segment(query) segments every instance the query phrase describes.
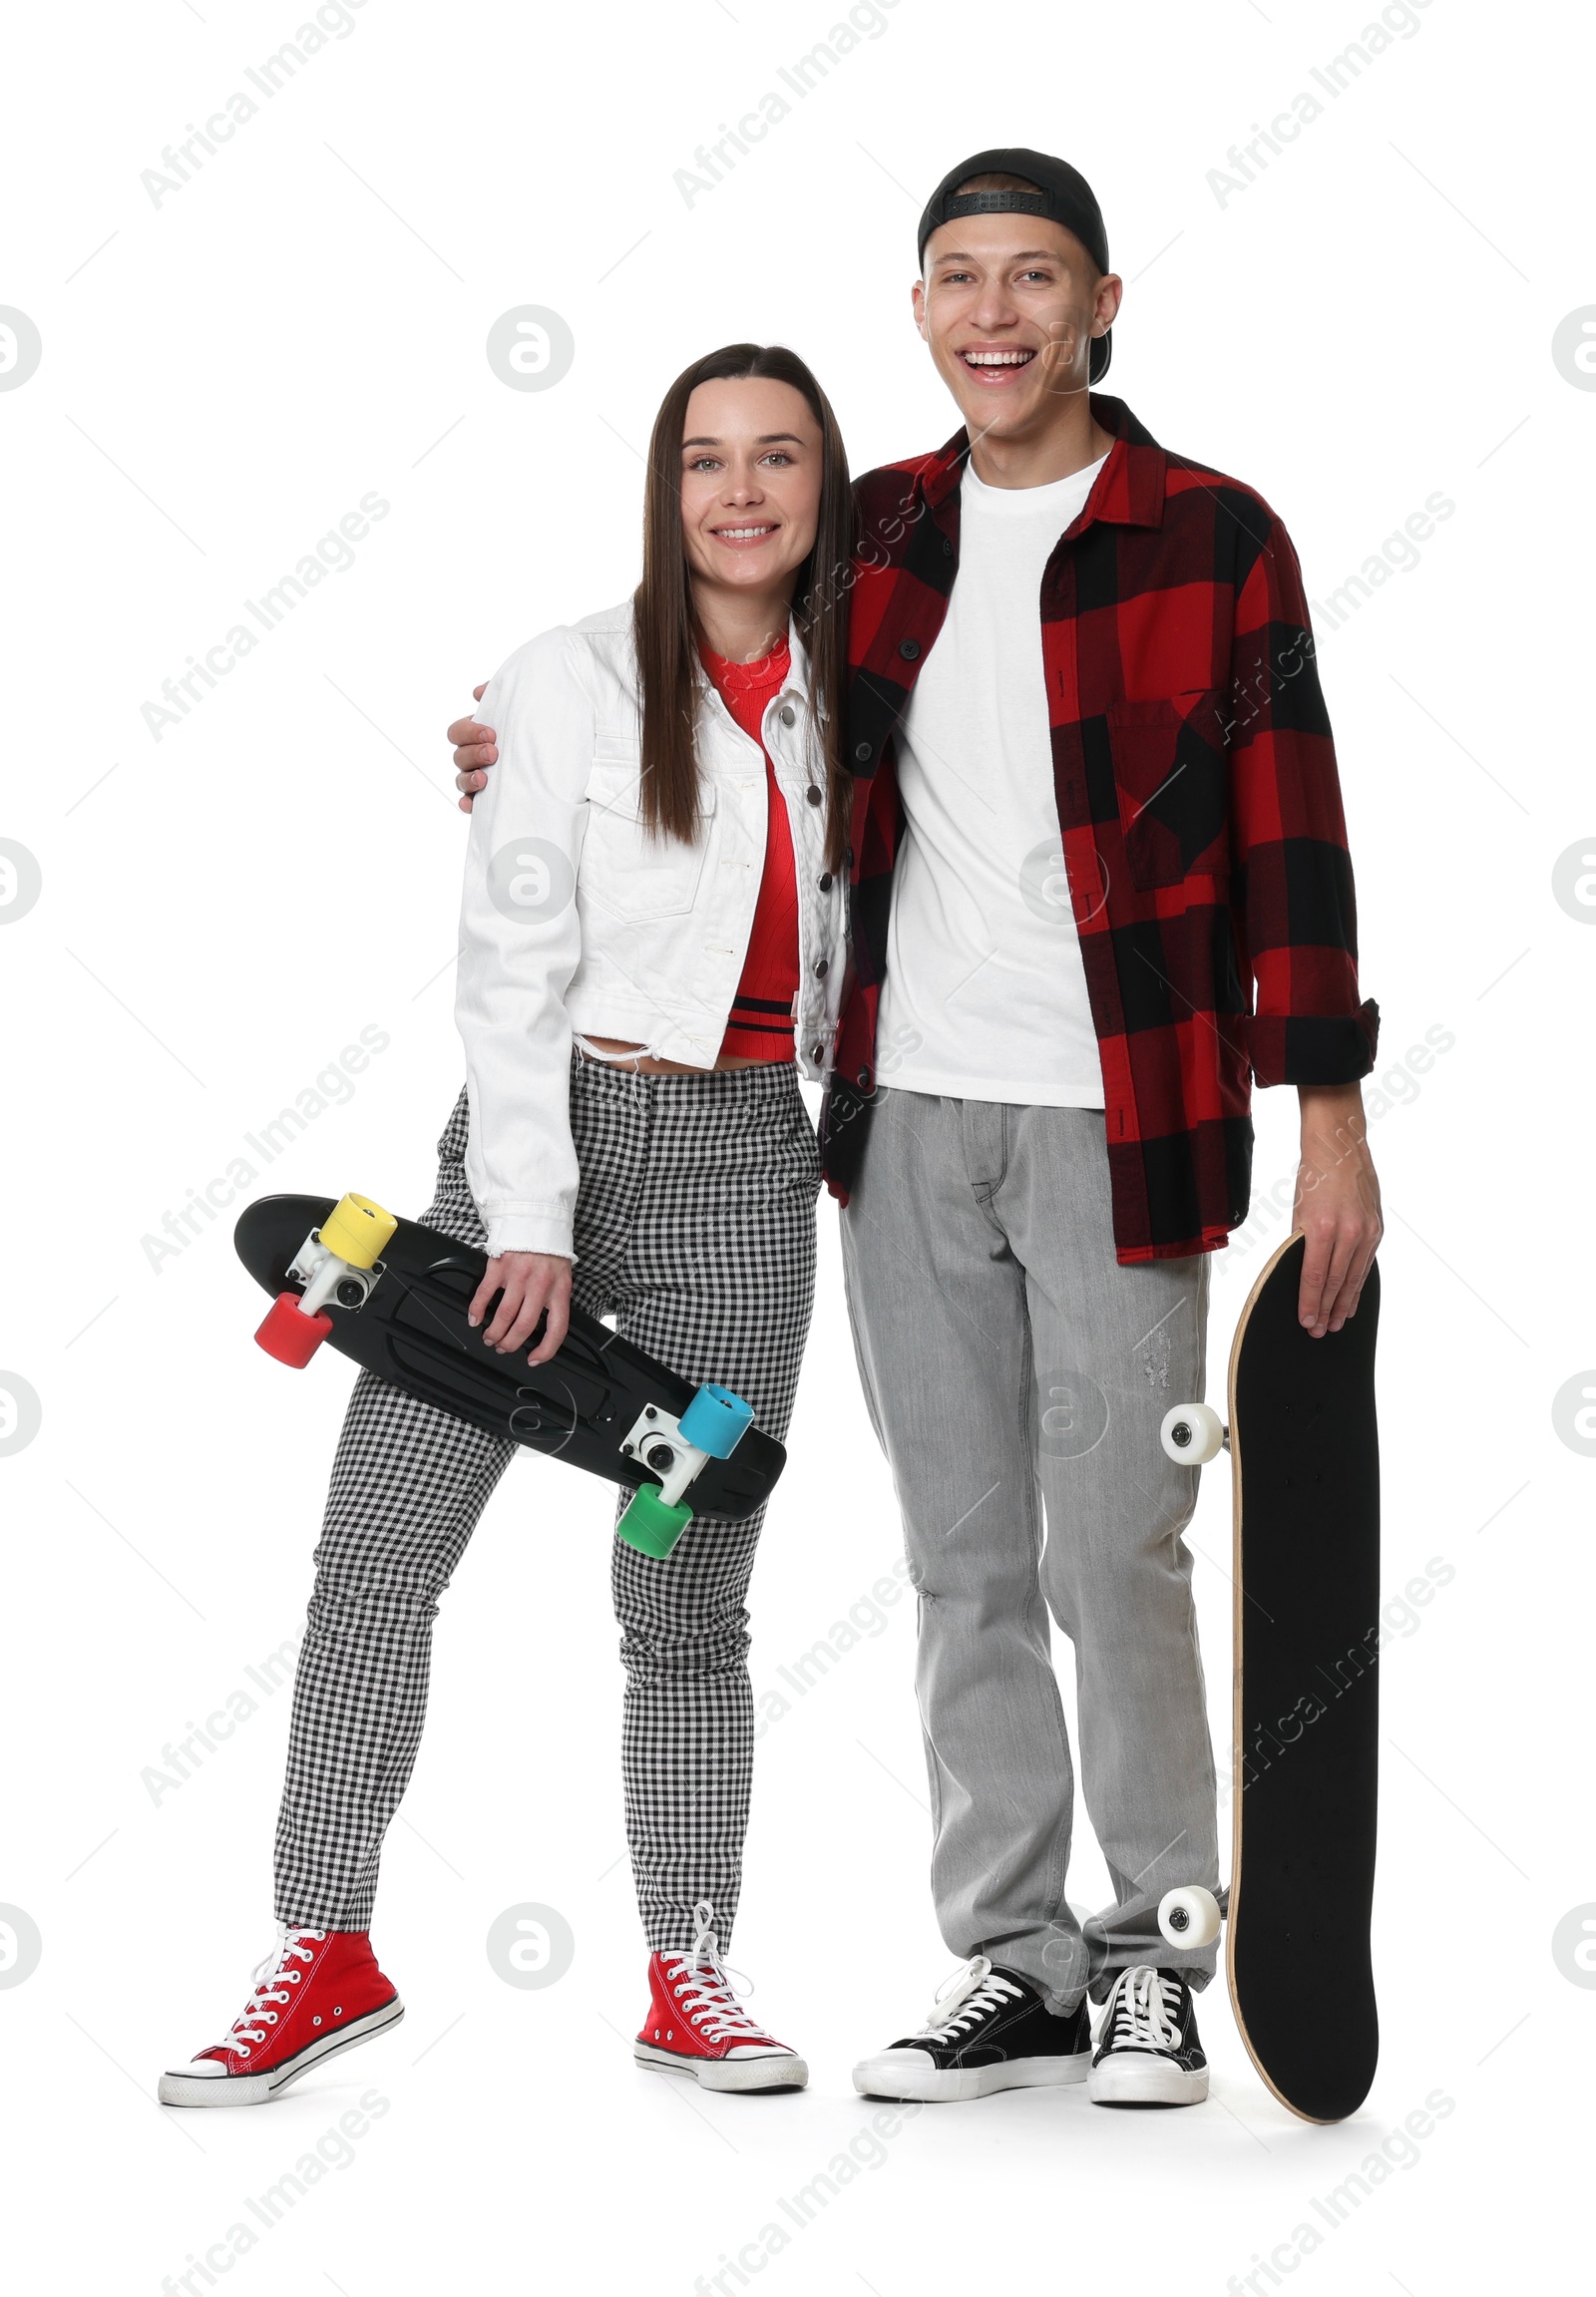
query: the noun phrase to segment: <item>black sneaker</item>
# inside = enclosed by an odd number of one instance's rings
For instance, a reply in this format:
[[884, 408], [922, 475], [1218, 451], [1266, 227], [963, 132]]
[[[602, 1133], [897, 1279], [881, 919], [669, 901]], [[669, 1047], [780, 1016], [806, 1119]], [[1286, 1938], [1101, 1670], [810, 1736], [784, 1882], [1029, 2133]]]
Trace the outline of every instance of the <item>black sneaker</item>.
[[1088, 2098], [1094, 2103], [1112, 2106], [1149, 2107], [1195, 2105], [1207, 2099], [1209, 2083], [1207, 2062], [1199, 2042], [1191, 1992], [1179, 1972], [1136, 1966], [1120, 1972], [1108, 1997], [1097, 2049], [1088, 2076]]
[[1089, 2015], [1084, 2001], [1068, 2017], [1049, 2013], [1036, 1989], [1018, 1973], [994, 1967], [985, 1956], [977, 1956], [952, 1988], [939, 1997], [922, 2032], [860, 2062], [852, 2072], [855, 2089], [866, 2096], [909, 2102], [971, 2101], [1004, 2090], [1074, 2084], [1086, 2080], [1091, 2060]]

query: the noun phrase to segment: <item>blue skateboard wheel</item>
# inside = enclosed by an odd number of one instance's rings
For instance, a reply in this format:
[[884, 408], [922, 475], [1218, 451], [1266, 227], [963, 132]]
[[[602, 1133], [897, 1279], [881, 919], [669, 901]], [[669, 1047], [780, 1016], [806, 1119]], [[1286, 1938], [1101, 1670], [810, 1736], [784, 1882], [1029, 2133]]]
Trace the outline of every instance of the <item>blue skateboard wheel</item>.
[[700, 1387], [680, 1419], [679, 1426], [684, 1439], [714, 1459], [728, 1458], [754, 1418], [753, 1408], [729, 1389], [705, 1382]]

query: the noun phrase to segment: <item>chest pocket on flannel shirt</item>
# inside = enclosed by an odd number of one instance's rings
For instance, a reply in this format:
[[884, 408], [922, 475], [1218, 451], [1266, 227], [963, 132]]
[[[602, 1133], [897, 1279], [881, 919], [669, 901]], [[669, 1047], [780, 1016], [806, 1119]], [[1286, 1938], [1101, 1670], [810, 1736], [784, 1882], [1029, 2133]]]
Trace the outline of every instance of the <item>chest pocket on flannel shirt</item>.
[[1228, 867], [1226, 844], [1228, 777], [1221, 690], [1186, 692], [1166, 700], [1124, 700], [1111, 704], [1106, 714], [1111, 756], [1129, 870], [1135, 884], [1143, 890], [1175, 885], [1191, 874], [1222, 874]]

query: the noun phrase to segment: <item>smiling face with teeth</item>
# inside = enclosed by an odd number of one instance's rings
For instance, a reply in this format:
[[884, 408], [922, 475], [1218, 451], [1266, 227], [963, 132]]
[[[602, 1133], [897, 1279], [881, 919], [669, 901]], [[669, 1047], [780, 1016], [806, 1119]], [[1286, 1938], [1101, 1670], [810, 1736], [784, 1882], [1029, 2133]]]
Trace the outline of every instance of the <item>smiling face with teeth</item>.
[[798, 573], [814, 546], [818, 526], [823, 472], [823, 444], [819, 425], [799, 390], [769, 377], [704, 381], [692, 391], [685, 414], [681, 455], [681, 518], [695, 610], [712, 644], [723, 650], [714, 634], [729, 611], [738, 630], [751, 627], [749, 616], [763, 611], [771, 642], [784, 632]]
[[972, 434], [978, 471], [991, 458], [986, 449], [1045, 452], [1049, 441], [1092, 429], [1086, 398], [1091, 339], [1108, 331], [1118, 307], [1122, 284], [1116, 274], [1101, 274], [1080, 240], [1063, 226], [1033, 214], [997, 212], [959, 217], [939, 227], [927, 243], [924, 278], [914, 289], [915, 318]]

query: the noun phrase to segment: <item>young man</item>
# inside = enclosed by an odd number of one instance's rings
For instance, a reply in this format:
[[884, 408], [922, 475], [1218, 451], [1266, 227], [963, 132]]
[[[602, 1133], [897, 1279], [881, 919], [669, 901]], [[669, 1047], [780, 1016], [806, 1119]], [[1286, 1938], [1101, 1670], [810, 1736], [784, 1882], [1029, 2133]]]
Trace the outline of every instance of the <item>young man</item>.
[[[854, 973], [823, 1125], [861, 1373], [896, 1478], [920, 1608], [919, 1690], [934, 1810], [933, 1888], [944, 1938], [969, 1966], [923, 2029], [855, 2068], [865, 2094], [931, 2102], [1082, 2080], [1101, 2105], [1193, 2105], [1208, 2094], [1192, 2003], [1216, 1956], [1164, 1945], [1154, 1917], [1166, 1888], [1219, 1881], [1214, 1772], [1184, 1538], [1198, 1479], [1163, 1458], [1158, 1423], [1171, 1400], [1202, 1393], [1208, 1255], [1247, 1214], [1251, 1081], [1300, 1089], [1304, 1326], [1321, 1336], [1353, 1315], [1382, 1231], [1358, 1080], [1373, 1064], [1378, 1012], [1358, 995], [1354, 899], [1335, 763], [1296, 558], [1280, 521], [1249, 488], [1160, 448], [1121, 402], [1089, 391], [1106, 370], [1121, 291], [1091, 189], [1060, 160], [1013, 149], [978, 154], [945, 177], [922, 217], [915, 318], [966, 425], [945, 447], [860, 482], [848, 736], [857, 773], [852, 861]], [[1048, 1642], [1048, 1612], [1075, 1647], [1084, 1798], [1114, 1882], [1115, 1905], [1083, 1931], [1065, 1897], [1074, 1777]], [[468, 794], [497, 755], [491, 732], [465, 720], [449, 729]], [[1109, 2006], [1093, 2050], [1086, 1996]]]

